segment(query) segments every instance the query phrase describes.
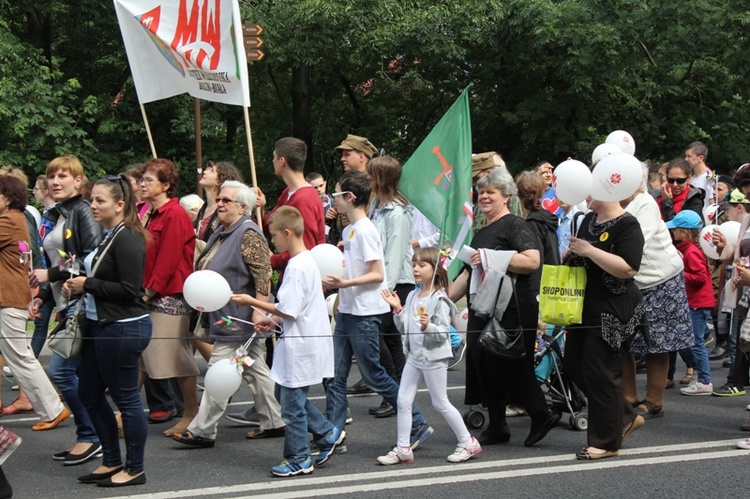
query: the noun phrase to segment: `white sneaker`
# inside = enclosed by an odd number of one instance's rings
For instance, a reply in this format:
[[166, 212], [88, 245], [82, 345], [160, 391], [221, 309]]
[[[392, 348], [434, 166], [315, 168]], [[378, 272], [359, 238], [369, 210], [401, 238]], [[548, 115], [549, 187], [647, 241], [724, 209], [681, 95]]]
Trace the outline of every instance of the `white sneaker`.
[[378, 457], [377, 460], [380, 464], [385, 465], [391, 465], [398, 464], [402, 463], [407, 464], [413, 463], [414, 459], [413, 452], [410, 447], [408, 452], [404, 453], [398, 446], [392, 449], [387, 455]]
[[11, 370], [8, 366], [4, 366], [3, 369], [3, 374], [9, 377], [13, 377], [13, 374]]
[[446, 458], [449, 462], [456, 463], [464, 462], [480, 453], [483, 449], [475, 437], [474, 437], [468, 442], [460, 442], [453, 453]]
[[750, 450], [750, 438], [743, 440], [737, 442], [736, 444], [737, 448], [743, 449]]
[[687, 387], [679, 389], [683, 395], [696, 396], [702, 396], [711, 395], [713, 391], [713, 387], [712, 383], [705, 384], [700, 382], [696, 382], [691, 384]]
[[505, 412], [505, 416], [508, 417], [513, 417], [525, 415], [526, 413], [525, 409], [521, 407], [513, 405], [508, 405], [506, 408]]

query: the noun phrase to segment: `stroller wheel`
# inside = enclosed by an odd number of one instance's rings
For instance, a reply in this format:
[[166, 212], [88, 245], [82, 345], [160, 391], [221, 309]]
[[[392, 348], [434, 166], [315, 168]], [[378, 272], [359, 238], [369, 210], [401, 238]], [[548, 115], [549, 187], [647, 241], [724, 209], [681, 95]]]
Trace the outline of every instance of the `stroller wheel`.
[[484, 414], [480, 411], [470, 411], [464, 415], [464, 420], [468, 427], [474, 429], [478, 429], [483, 427], [485, 423], [485, 418]]
[[587, 413], [579, 413], [575, 415], [573, 426], [577, 429], [575, 430], [583, 431], [587, 430], [589, 426], [588, 416]]

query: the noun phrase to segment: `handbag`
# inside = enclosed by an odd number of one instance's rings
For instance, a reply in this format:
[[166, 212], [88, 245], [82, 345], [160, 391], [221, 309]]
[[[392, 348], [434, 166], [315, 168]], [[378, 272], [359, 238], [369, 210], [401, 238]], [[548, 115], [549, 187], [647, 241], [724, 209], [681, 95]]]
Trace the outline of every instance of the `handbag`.
[[539, 304], [540, 320], [545, 323], [560, 326], [566, 326], [582, 323], [582, 317], [586, 284], [586, 271], [584, 267], [575, 267], [564, 265], [544, 265], [543, 267], [540, 285]]
[[[478, 341], [480, 348], [493, 355], [506, 360], [519, 360], [525, 357], [524, 336], [523, 326], [521, 325], [511, 331], [506, 330], [501, 324], [501, 320], [496, 317], [493, 310], [492, 315], [480, 334]], [[516, 292], [514, 279], [511, 279], [511, 284], [513, 288], [513, 295], [517, 310], [520, 320], [520, 309]], [[499, 299], [502, 282], [498, 292]]]
[[83, 338], [88, 334], [88, 321], [85, 315], [85, 310], [80, 310], [85, 299], [82, 297], [77, 300], [74, 312], [71, 316], [66, 316], [49, 335], [48, 344], [48, 348], [62, 357], [68, 359], [80, 355], [82, 347]]
[[[83, 339], [88, 335], [89, 325], [85, 312], [81, 308], [85, 300], [83, 295], [77, 301], [72, 315], [65, 314], [65, 316], [48, 336], [48, 348], [62, 357], [67, 359], [81, 355]], [[94, 261], [91, 276], [95, 275], [102, 258], [108, 251], [117, 235], [124, 226], [121, 222], [113, 232], [111, 237], [102, 241]]]

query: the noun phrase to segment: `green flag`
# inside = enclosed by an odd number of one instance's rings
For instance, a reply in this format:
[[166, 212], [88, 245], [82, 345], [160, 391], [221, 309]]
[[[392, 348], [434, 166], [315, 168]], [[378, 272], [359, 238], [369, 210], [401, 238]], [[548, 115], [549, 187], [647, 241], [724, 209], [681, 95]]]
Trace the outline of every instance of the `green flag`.
[[[472, 149], [470, 116], [468, 98], [469, 85], [462, 93], [409, 159], [403, 166], [399, 188], [403, 195], [435, 225], [441, 230], [440, 248], [447, 250], [451, 258], [465, 244], [470, 243], [473, 218], [472, 203]], [[449, 266], [449, 277], [453, 280], [458, 274], [463, 264], [457, 259]]]

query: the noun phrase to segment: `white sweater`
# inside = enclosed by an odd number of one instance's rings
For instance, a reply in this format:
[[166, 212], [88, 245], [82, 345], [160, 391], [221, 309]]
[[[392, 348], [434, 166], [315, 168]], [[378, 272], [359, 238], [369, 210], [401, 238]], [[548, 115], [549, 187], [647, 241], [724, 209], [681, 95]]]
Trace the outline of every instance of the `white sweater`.
[[640, 224], [645, 242], [642, 260], [640, 268], [634, 279], [639, 289], [644, 290], [663, 283], [679, 274], [683, 269], [683, 261], [672, 241], [670, 233], [661, 217], [659, 207], [651, 195], [647, 193], [640, 193], [626, 206], [626, 211], [636, 217]]

